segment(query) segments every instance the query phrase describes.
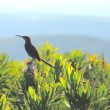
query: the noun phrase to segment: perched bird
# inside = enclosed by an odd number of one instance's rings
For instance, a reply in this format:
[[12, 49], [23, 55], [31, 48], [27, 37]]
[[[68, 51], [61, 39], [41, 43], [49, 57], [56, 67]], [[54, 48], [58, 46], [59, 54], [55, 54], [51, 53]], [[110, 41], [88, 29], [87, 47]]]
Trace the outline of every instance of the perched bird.
[[32, 59], [33, 60], [29, 63], [31, 64], [36, 58], [38, 61], [42, 61], [51, 67], [53, 67], [53, 65], [49, 63], [45, 60], [41, 58], [40, 57], [38, 52], [34, 46], [33, 46], [31, 42], [30, 37], [26, 36], [17, 35], [15, 36], [22, 37], [25, 41], [25, 49], [27, 53]]

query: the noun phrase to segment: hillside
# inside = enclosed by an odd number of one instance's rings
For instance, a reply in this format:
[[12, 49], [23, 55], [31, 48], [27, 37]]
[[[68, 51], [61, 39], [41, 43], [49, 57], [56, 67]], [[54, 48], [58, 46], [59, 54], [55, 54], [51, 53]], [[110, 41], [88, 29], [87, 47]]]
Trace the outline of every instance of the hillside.
[[[83, 36], [73, 35], [38, 35], [40, 36], [32, 37], [32, 41], [34, 45], [38, 48], [39, 48], [39, 45], [48, 42], [54, 46], [57, 47], [59, 47], [61, 53], [62, 52], [66, 52], [70, 51], [74, 49], [82, 50], [83, 52], [96, 53], [100, 55], [103, 53], [104, 53], [105, 57], [106, 60], [110, 61], [110, 57], [109, 53], [110, 49], [109, 50], [110, 41], [100, 39], [96, 38], [92, 38]], [[9, 38], [0, 38], [0, 52], [4, 52], [11, 56], [12, 58], [21, 60], [27, 57], [27, 55], [25, 51], [23, 45], [24, 47], [24, 41], [22, 39], [15, 36], [13, 36]]]

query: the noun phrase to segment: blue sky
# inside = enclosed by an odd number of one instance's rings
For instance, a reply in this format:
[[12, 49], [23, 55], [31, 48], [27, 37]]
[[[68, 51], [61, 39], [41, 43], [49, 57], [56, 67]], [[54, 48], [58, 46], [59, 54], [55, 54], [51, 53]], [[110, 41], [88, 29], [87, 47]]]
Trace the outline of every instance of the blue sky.
[[[59, 45], [63, 45], [62, 50], [65, 49], [63, 42], [64, 35], [68, 37], [68, 40], [74, 38], [74, 36], [78, 36], [83, 39], [83, 35], [85, 38], [90, 37], [100, 38], [105, 40], [110, 41], [110, 0], [0, 0], [0, 32], [1, 50], [4, 50], [3, 48], [5, 43], [1, 41], [2, 37], [10, 37], [14, 38], [16, 34], [34, 36], [34, 37], [38, 37], [38, 35], [40, 40], [40, 35], [48, 36], [50, 34], [53, 38], [53, 34], [57, 35], [60, 35], [54, 38], [59, 40], [59, 36], [61, 40], [59, 41]], [[106, 47], [109, 47], [108, 43], [104, 46], [100, 44], [97, 48], [97, 43], [92, 45], [96, 46], [96, 50], [95, 52], [100, 50], [100, 52], [106, 51], [106, 55], [108, 55]], [[6, 47], [9, 47], [5, 44], [6, 50], [5, 53], [8, 49], [9, 52], [16, 52], [16, 50], [13, 50], [13, 46], [12, 45], [12, 50]], [[74, 47], [72, 43], [70, 45], [70, 41], [65, 41], [69, 48]], [[85, 42], [82, 46], [78, 44], [85, 49], [84, 44], [85, 46]], [[87, 45], [86, 47], [91, 51], [89, 47]], [[41, 38], [42, 41], [44, 39], [42, 38]], [[39, 43], [41, 42], [39, 39]], [[74, 40], [71, 41], [74, 42]], [[86, 44], [89, 45], [89, 43]]]
[[12, 36], [16, 34], [26, 34], [30, 35], [45, 34], [59, 34], [76, 34], [88, 36], [92, 36], [106, 38], [108, 39], [110, 35], [109, 28], [110, 30], [110, 0], [0, 0], [0, 37]]
[[78, 15], [95, 16], [109, 16], [110, 18], [110, 0], [0, 0], [0, 13], [14, 14], [15, 13], [22, 13], [26, 14], [27, 12], [27, 14], [32, 13], [30, 14], [39, 13], [43, 13], [52, 14], [50, 13], [59, 14], [69, 14]]

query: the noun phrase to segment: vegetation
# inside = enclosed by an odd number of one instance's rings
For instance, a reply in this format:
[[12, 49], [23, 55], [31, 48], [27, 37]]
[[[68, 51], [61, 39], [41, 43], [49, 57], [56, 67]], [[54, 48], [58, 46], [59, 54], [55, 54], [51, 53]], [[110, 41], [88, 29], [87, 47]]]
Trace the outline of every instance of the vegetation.
[[27, 59], [23, 62], [11, 60], [9, 58], [6, 54], [1, 53], [0, 56], [0, 110], [109, 110], [110, 108], [110, 82], [109, 84], [110, 76], [110, 64], [105, 61], [103, 54], [102, 56], [86, 54], [81, 52], [82, 51], [75, 50], [71, 52], [62, 54], [59, 53], [58, 49], [51, 46], [50, 44], [46, 43], [45, 46], [41, 45], [39, 50], [40, 54], [40, 56], [55, 66], [54, 68], [51, 68], [47, 65], [41, 62], [36, 61], [30, 66], [29, 67], [27, 62], [31, 59]]

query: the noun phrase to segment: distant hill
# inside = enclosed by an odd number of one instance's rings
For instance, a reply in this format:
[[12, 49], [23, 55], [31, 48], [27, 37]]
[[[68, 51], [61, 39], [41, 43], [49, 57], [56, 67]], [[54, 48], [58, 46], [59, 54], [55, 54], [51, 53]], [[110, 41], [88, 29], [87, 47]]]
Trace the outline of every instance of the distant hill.
[[[82, 50], [84, 52], [88, 52], [92, 54], [92, 53], [96, 53], [100, 55], [103, 53], [104, 53], [106, 60], [110, 61], [110, 41], [99, 39], [82, 36], [74, 35], [38, 35], [40, 36], [33, 37], [31, 38], [33, 43], [36, 47], [39, 47], [39, 44], [46, 44], [44, 43], [48, 42], [54, 46], [59, 48], [60, 50], [60, 52], [67, 52], [75, 49]], [[8, 54], [12, 58], [20, 60], [25, 59], [27, 57], [28, 57], [24, 49], [24, 43], [23, 39], [20, 38], [15, 36], [16, 37], [4, 38], [0, 38], [0, 52], [4, 52]]]

